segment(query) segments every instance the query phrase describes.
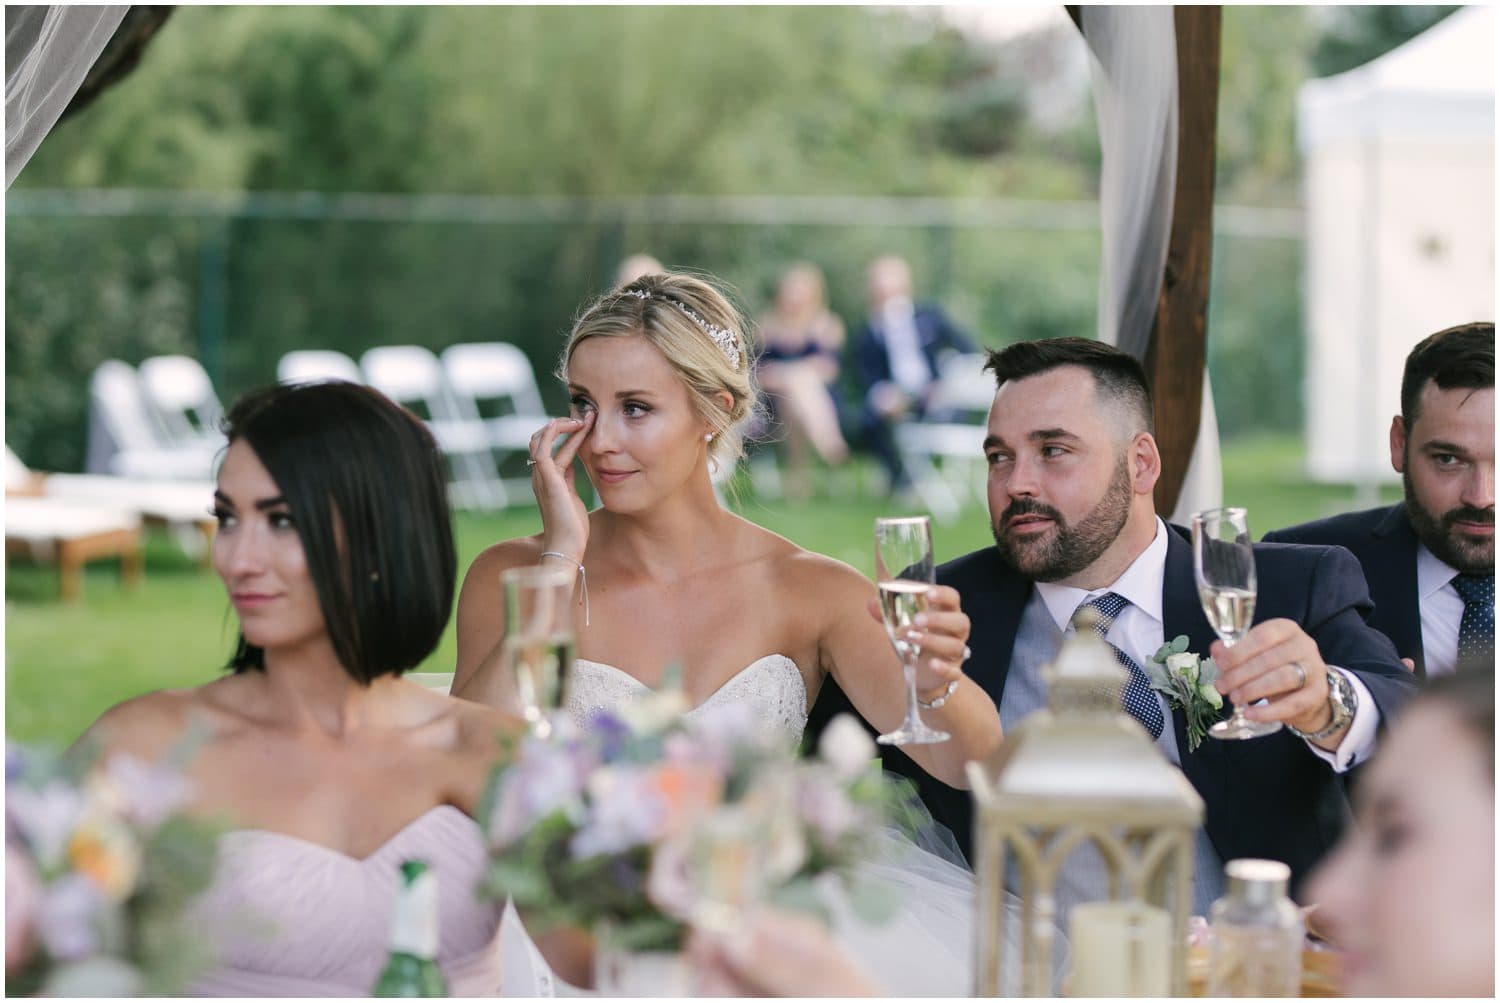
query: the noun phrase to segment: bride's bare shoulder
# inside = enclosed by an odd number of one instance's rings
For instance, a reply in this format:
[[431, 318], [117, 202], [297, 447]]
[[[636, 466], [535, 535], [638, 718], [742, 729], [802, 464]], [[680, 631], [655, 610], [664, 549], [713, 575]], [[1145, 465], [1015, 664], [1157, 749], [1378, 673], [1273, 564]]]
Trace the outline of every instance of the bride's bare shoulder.
[[465, 577], [465, 584], [477, 578], [482, 578], [487, 581], [495, 581], [500, 572], [512, 567], [538, 563], [542, 552], [541, 536], [539, 535], [514, 538], [496, 543], [484, 549], [472, 562]]
[[777, 583], [796, 595], [819, 595], [873, 592], [871, 581], [849, 564], [831, 556], [808, 550], [767, 530], [759, 530], [775, 542], [768, 545], [769, 567]]

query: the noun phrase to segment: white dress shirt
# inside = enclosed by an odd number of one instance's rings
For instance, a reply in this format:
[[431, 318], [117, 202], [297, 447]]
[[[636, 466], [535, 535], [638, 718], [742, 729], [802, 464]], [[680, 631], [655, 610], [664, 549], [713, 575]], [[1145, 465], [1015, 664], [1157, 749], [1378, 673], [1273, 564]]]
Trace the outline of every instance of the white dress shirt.
[[[1067, 632], [1079, 604], [1112, 591], [1129, 601], [1106, 633], [1106, 638], [1143, 668], [1165, 642], [1162, 603], [1168, 528], [1158, 516], [1153, 541], [1111, 585], [1091, 591], [1050, 583], [1036, 583], [1036, 588], [1059, 629]], [[1354, 719], [1335, 753], [1308, 742], [1309, 749], [1341, 773], [1370, 757], [1374, 750], [1379, 712], [1368, 690], [1355, 674], [1330, 666], [1349, 679], [1358, 697]], [[1174, 764], [1180, 764], [1174, 730], [1167, 726], [1158, 744]], [[1164, 716], [1170, 723], [1171, 713], [1162, 694], [1153, 691], [1162, 706]], [[1207, 650], [1196, 654], [1208, 658]]]
[[1459, 572], [1434, 555], [1425, 545], [1418, 542], [1416, 563], [1417, 585], [1425, 674], [1429, 678], [1453, 674], [1456, 669], [1458, 640], [1465, 605], [1451, 581]]
[[909, 298], [900, 297], [888, 301], [883, 307], [880, 317], [881, 331], [884, 337], [893, 381], [914, 397], [920, 396], [934, 376], [922, 351], [919, 332], [915, 322], [914, 304]]

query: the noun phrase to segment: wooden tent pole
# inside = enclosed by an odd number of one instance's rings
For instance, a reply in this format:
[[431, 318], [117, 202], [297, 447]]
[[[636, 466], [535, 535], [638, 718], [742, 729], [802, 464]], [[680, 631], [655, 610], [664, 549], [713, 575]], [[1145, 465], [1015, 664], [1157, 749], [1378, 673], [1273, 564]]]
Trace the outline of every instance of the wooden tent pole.
[[1175, 6], [1175, 15], [1179, 97], [1178, 146], [1174, 207], [1163, 281], [1144, 364], [1155, 391], [1156, 436], [1162, 457], [1162, 472], [1155, 489], [1156, 510], [1166, 515], [1175, 510], [1198, 434], [1201, 415], [1203, 379], [1206, 363], [1207, 317], [1212, 257], [1217, 108], [1220, 72], [1221, 6]]
[[[1174, 11], [1179, 94], [1178, 145], [1173, 213], [1164, 273], [1150, 339], [1143, 362], [1155, 392], [1156, 436], [1164, 465], [1155, 490], [1156, 511], [1169, 515], [1175, 508], [1197, 438], [1201, 418], [1203, 375], [1206, 364], [1207, 310], [1211, 274], [1218, 90], [1220, 76], [1221, 6], [1175, 6]], [[1081, 8], [1071, 4], [1065, 10], [1082, 32]]]

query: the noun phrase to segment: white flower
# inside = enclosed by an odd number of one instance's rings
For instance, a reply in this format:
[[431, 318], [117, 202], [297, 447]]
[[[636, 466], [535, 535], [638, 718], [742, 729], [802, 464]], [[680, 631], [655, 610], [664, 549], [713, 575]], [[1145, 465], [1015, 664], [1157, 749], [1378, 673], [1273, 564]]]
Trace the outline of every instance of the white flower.
[[1181, 675], [1191, 683], [1196, 685], [1198, 674], [1199, 656], [1192, 652], [1184, 652], [1166, 656], [1166, 666], [1169, 671]]
[[850, 714], [840, 714], [831, 721], [824, 731], [819, 742], [819, 755], [832, 766], [839, 777], [846, 780], [851, 779], [866, 770], [876, 754], [876, 748], [865, 729]]
[[619, 715], [634, 733], [644, 735], [654, 734], [682, 717], [690, 707], [681, 688], [671, 688], [652, 693], [638, 700], [627, 703], [619, 708]]

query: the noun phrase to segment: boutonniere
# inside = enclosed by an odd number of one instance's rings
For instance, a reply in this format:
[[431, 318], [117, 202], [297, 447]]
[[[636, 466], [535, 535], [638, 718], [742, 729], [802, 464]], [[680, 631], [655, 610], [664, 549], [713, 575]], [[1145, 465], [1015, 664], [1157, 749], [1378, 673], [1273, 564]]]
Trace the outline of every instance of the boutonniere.
[[1224, 699], [1214, 686], [1219, 671], [1213, 660], [1188, 651], [1187, 635], [1180, 635], [1165, 644], [1154, 654], [1145, 669], [1151, 687], [1164, 695], [1172, 708], [1182, 710], [1186, 718], [1189, 752], [1195, 751], [1212, 723], [1218, 718]]

